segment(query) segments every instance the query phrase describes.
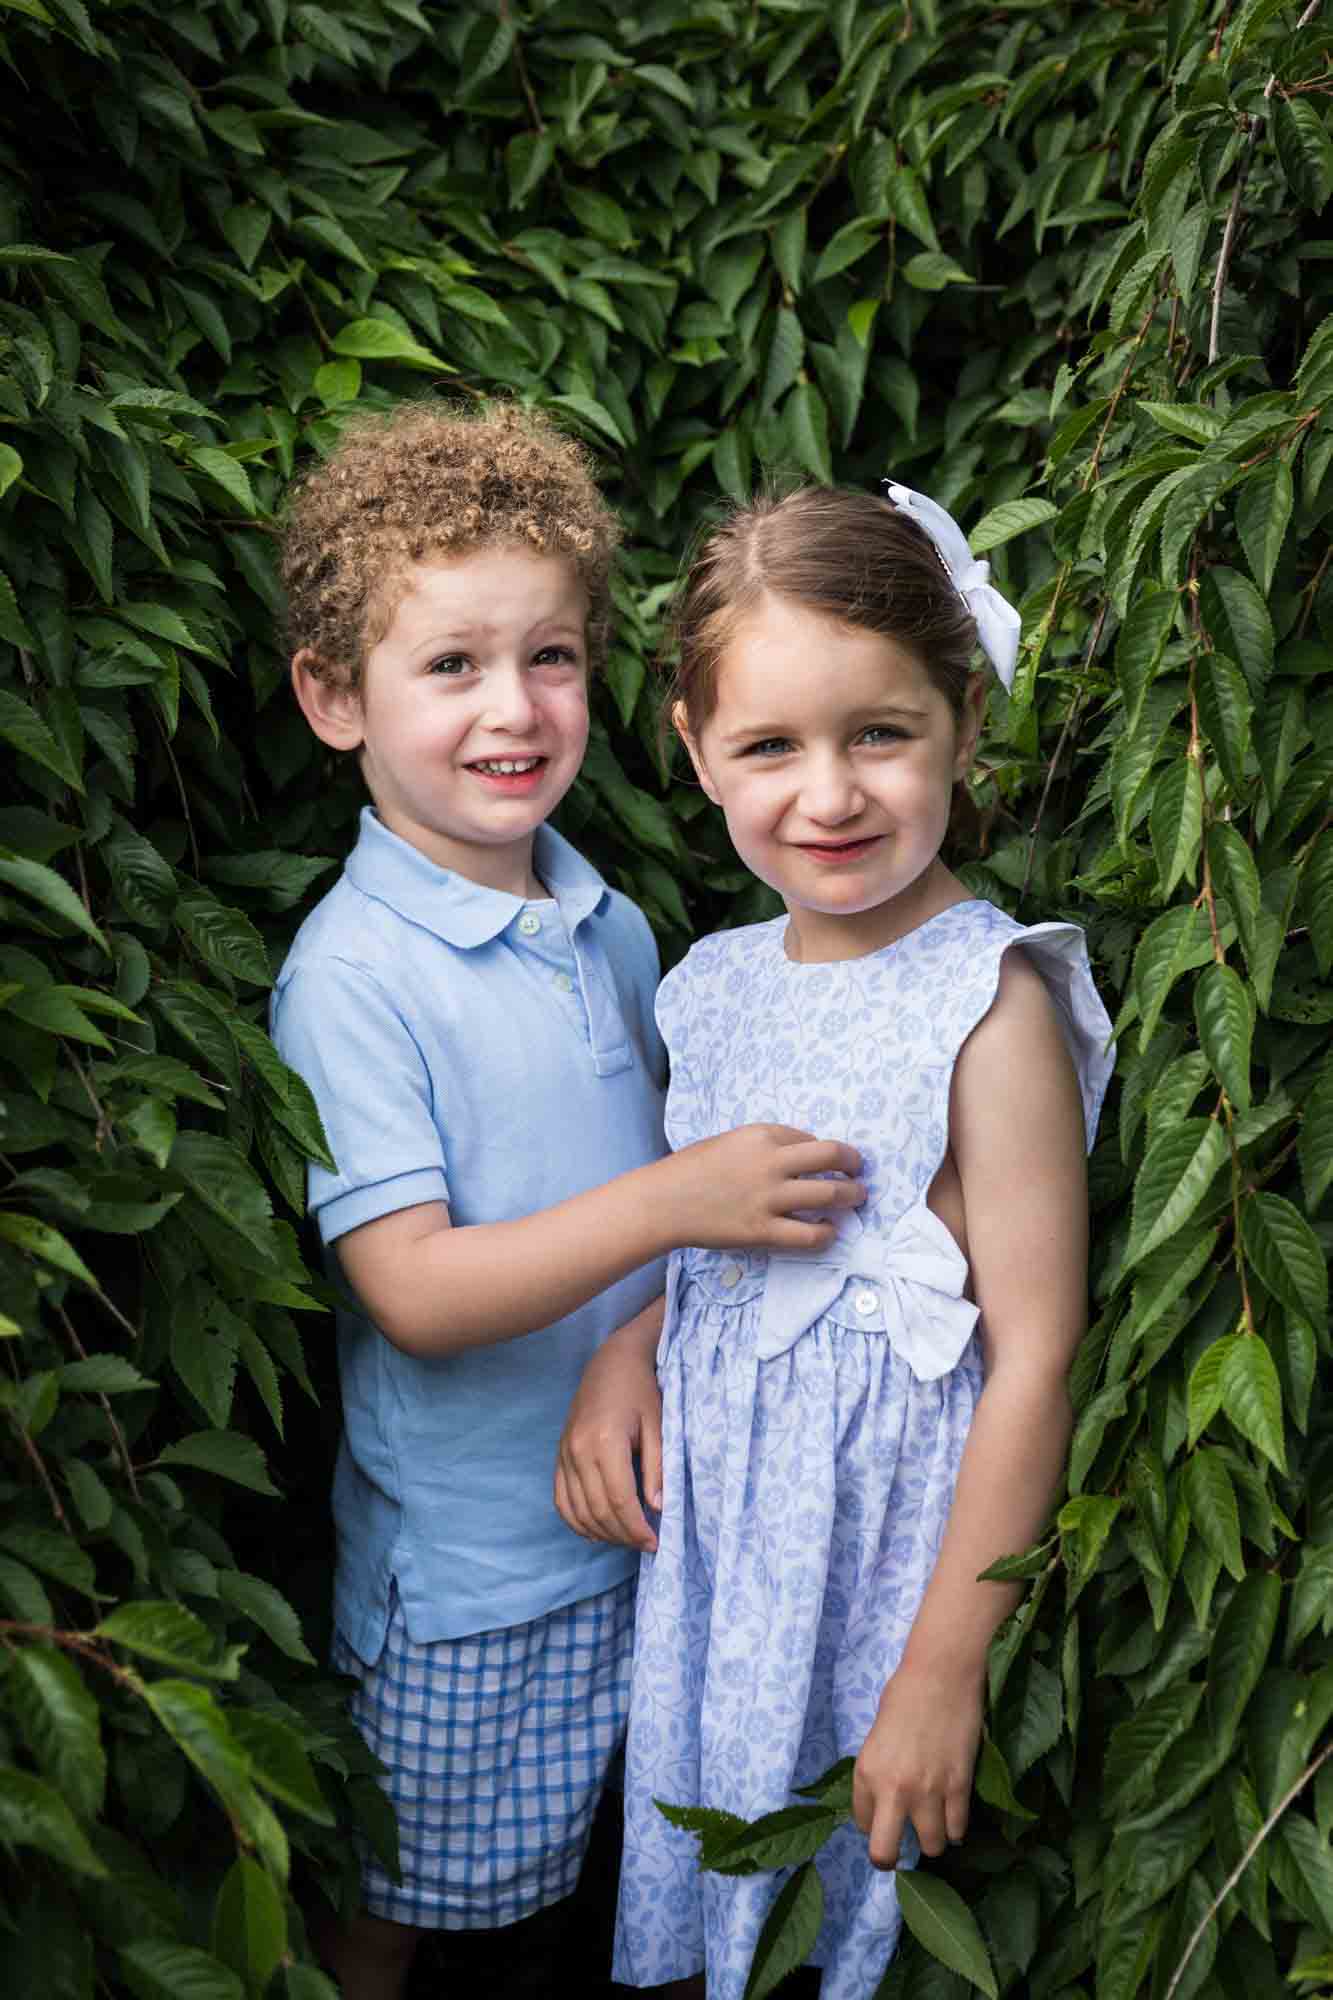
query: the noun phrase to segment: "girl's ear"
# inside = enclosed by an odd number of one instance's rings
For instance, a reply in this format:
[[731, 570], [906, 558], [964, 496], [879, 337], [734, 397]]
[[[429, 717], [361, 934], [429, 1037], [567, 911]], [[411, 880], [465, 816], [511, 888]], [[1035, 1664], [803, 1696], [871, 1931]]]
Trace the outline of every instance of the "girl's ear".
[[970, 767], [977, 746], [986, 699], [987, 683], [984, 675], [979, 673], [972, 676], [965, 691], [957, 728], [957, 744], [954, 765], [954, 779], [961, 779]]
[[686, 717], [684, 703], [678, 702], [672, 707], [671, 718], [672, 725], [685, 746], [701, 786], [708, 798], [716, 805], [721, 805], [721, 800], [709, 773], [697, 740], [690, 730]]
[[365, 731], [359, 689], [349, 685], [310, 648], [301, 648], [291, 661], [292, 685], [299, 705], [310, 727], [321, 740], [334, 749], [352, 751], [361, 747]]

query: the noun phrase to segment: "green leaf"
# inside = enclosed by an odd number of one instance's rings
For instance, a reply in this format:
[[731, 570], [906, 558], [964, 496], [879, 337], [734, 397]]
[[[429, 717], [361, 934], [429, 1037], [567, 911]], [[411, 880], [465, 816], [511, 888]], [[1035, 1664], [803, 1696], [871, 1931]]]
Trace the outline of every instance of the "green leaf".
[[221, 1883], [214, 1907], [211, 1943], [216, 1957], [227, 1963], [245, 1980], [251, 1993], [263, 1992], [287, 1949], [287, 1922], [285, 1904], [266, 1871], [247, 1855], [238, 1855]]
[[967, 537], [973, 554], [979, 556], [1032, 529], [1055, 517], [1059, 510], [1051, 501], [1036, 498], [1007, 501], [983, 517]]
[[1015, 1793], [1007, 1764], [1002, 1754], [989, 1736], [984, 1736], [976, 1767], [974, 1782], [978, 1796], [997, 1810], [1023, 1820], [1034, 1821], [1038, 1816], [1021, 1804]]
[[1150, 1795], [1159, 1769], [1169, 1750], [1193, 1724], [1205, 1690], [1195, 1682], [1171, 1685], [1143, 1702], [1139, 1708], [1110, 1731], [1103, 1768], [1106, 1811], [1111, 1815], [1122, 1816]]
[[1317, 106], [1307, 99], [1278, 93], [1273, 105], [1274, 133], [1278, 156], [1289, 184], [1300, 205], [1316, 214], [1327, 204], [1333, 189], [1333, 144]]
[[0, 1517], [0, 1546], [41, 1573], [91, 1598], [95, 1593], [95, 1573], [92, 1560], [70, 1534], [40, 1526], [17, 1522], [7, 1523]]
[[942, 252], [926, 251], [912, 256], [902, 267], [902, 276], [911, 287], [926, 292], [938, 292], [951, 285], [974, 285], [976, 281], [954, 258]]
[[102, 1748], [98, 1705], [73, 1662], [53, 1646], [27, 1644], [16, 1647], [9, 1656], [8, 1694], [27, 1746], [37, 1764], [70, 1805], [83, 1819], [95, 1819], [102, 1810], [106, 1778], [106, 1759]]
[[1217, 962], [1205, 968], [1195, 988], [1195, 1013], [1201, 1046], [1212, 1069], [1236, 1109], [1242, 1112], [1250, 1110], [1250, 1052], [1253, 1022], [1244, 983], [1229, 965]]
[[628, 250], [635, 242], [632, 228], [624, 209], [608, 195], [589, 189], [567, 186], [564, 191], [565, 202], [576, 219], [588, 233], [611, 245], [615, 250]]
[[1145, 1043], [1153, 1037], [1163, 1006], [1180, 974], [1212, 955], [1207, 919], [1203, 912], [1191, 905], [1174, 907], [1153, 921], [1144, 932], [1135, 955], [1133, 971], [1134, 989], [1141, 1015], [1141, 1037]]
[[253, 1440], [230, 1431], [210, 1430], [189, 1435], [166, 1446], [155, 1461], [159, 1465], [187, 1465], [210, 1473], [261, 1494], [277, 1496], [277, 1492], [268, 1475], [263, 1452]]
[[1235, 507], [1237, 529], [1257, 586], [1266, 597], [1271, 590], [1274, 573], [1293, 510], [1294, 492], [1290, 467], [1282, 457], [1275, 457], [1259, 468], [1240, 488]]
[[[82, 779], [66, 748], [28, 701], [4, 688], [0, 688], [0, 738], [8, 742], [23, 755], [44, 766], [63, 782], [82, 792]], [[25, 632], [19, 644], [33, 645], [32, 635]], [[11, 855], [12, 862], [23, 858]], [[26, 863], [26, 867], [36, 867], [36, 863]]]
[[1256, 1333], [1238, 1339], [1224, 1358], [1220, 1381], [1222, 1409], [1237, 1429], [1283, 1473], [1286, 1469], [1281, 1390], [1276, 1368], [1267, 1346]]
[[46, 1854], [60, 1866], [82, 1876], [105, 1877], [107, 1873], [61, 1795], [42, 1779], [13, 1768], [0, 1767], [0, 1842], [9, 1847], [28, 1847]]
[[262, 1711], [233, 1706], [227, 1712], [232, 1735], [251, 1761], [253, 1781], [289, 1806], [321, 1825], [332, 1826], [337, 1820], [322, 1795], [315, 1773], [298, 1735], [277, 1717]]
[[1307, 1210], [1314, 1213], [1333, 1179], [1333, 1063], [1326, 1062], [1315, 1085], [1303, 1106], [1299, 1144], [1299, 1154]]
[[239, 461], [223, 449], [210, 446], [196, 446], [187, 451], [187, 461], [214, 482], [248, 516], [252, 516], [258, 511], [248, 476]]
[[784, 409], [784, 426], [796, 459], [814, 477], [824, 483], [831, 483], [833, 477], [827, 406], [818, 388], [812, 383], [799, 383], [792, 391]]
[[977, 1922], [958, 1892], [941, 1878], [918, 1870], [900, 1870], [895, 1878], [902, 1915], [908, 1929], [927, 1952], [989, 1996], [989, 2000], [999, 2000], [995, 1977]]
[[1125, 731], [1132, 735], [1137, 728], [1147, 690], [1156, 675], [1175, 621], [1177, 598], [1176, 591], [1153, 586], [1136, 593], [1122, 622], [1115, 653], [1116, 674], [1124, 696]]
[[247, 2000], [245, 1987], [235, 1973], [210, 1954], [198, 1948], [162, 1939], [143, 1939], [119, 1949], [120, 1964], [127, 1983], [138, 2000]]
[[1151, 1146], [1135, 1183], [1132, 1226], [1124, 1266], [1130, 1269], [1176, 1234], [1194, 1214], [1229, 1154], [1225, 1132], [1218, 1121], [1190, 1117], [1166, 1129]]
[[251, 1799], [249, 1759], [231, 1736], [223, 1709], [209, 1692], [186, 1681], [163, 1679], [144, 1684], [143, 1700], [195, 1769], [213, 1786], [226, 1806], [244, 1811]]
[[799, 1966], [805, 1963], [814, 1947], [823, 1920], [824, 1902], [822, 1886], [813, 1861], [804, 1863], [782, 1887], [760, 1932], [742, 2000], [764, 2000]]
[[1239, 663], [1255, 701], [1259, 701], [1273, 667], [1274, 645], [1272, 621], [1264, 601], [1250, 579], [1225, 566], [1219, 564], [1204, 571], [1199, 584], [1199, 611], [1217, 649]]
[[59, 874], [39, 862], [23, 858], [7, 848], [0, 848], [0, 881], [29, 897], [87, 936], [108, 956], [110, 948], [102, 931], [93, 921], [81, 899]]
[[1162, 897], [1169, 897], [1182, 876], [1193, 882], [1203, 838], [1203, 792], [1198, 767], [1191, 756], [1177, 758], [1156, 781], [1150, 817], [1150, 829]]
[[58, 1230], [33, 1218], [9, 1212], [0, 1212], [0, 1238], [8, 1241], [26, 1253], [78, 1279], [100, 1294], [101, 1288], [97, 1280], [78, 1254]]
[[1250, 744], [1254, 700], [1244, 677], [1227, 655], [1215, 652], [1201, 657], [1196, 671], [1195, 692], [1201, 722], [1229, 784], [1236, 793], [1244, 792], [1246, 782], [1245, 763]]
[[96, 1635], [135, 1654], [175, 1670], [221, 1680], [236, 1680], [243, 1647], [228, 1647], [220, 1654], [215, 1636], [199, 1618], [183, 1606], [169, 1601], [138, 1600], [118, 1607], [97, 1625]]
[[182, 895], [175, 904], [174, 919], [204, 961], [214, 969], [251, 984], [268, 987], [272, 977], [262, 936], [242, 913], [223, 904], [200, 890]]
[[389, 362], [436, 374], [456, 374], [457, 370], [395, 326], [381, 319], [363, 318], [348, 323], [334, 337], [331, 344], [333, 353], [364, 361]]
[[181, 1131], [171, 1152], [170, 1169], [220, 1220], [266, 1254], [272, 1251], [272, 1206], [265, 1189], [241, 1153], [226, 1140], [207, 1132]]
[[[1276, 1630], [1282, 1594], [1279, 1578], [1261, 1569], [1242, 1578], [1217, 1624], [1209, 1657], [1207, 1683], [1208, 1708], [1219, 1739], [1230, 1744], [1267, 1663]], [[1256, 1345], [1252, 1338], [1244, 1344]]]
[[238, 1610], [260, 1627], [280, 1650], [290, 1658], [308, 1665], [315, 1665], [314, 1657], [303, 1642], [298, 1615], [280, 1592], [264, 1579], [235, 1570], [221, 1569], [218, 1573], [218, 1589], [220, 1598]]
[[1239, 1513], [1234, 1489], [1224, 1461], [1218, 1450], [1207, 1446], [1198, 1448], [1186, 1459], [1182, 1476], [1184, 1493], [1190, 1514], [1204, 1543], [1234, 1577], [1240, 1579], [1245, 1573], [1240, 1541]]
[[1284, 1198], [1270, 1193], [1254, 1193], [1245, 1201], [1242, 1212], [1242, 1234], [1245, 1251], [1268, 1290], [1285, 1304], [1308, 1316], [1318, 1326], [1326, 1324], [1328, 1315], [1328, 1271], [1317, 1237], [1297, 1208]]
[[122, 1356], [107, 1352], [93, 1355], [63, 1365], [58, 1372], [62, 1390], [109, 1395], [156, 1388], [156, 1381], [148, 1377]]

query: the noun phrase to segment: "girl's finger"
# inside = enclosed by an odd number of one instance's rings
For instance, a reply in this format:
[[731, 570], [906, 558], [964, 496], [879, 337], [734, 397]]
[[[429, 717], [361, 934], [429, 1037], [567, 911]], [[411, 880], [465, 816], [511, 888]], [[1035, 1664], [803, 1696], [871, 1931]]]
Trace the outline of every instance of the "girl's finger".
[[869, 1836], [869, 1858], [873, 1866], [882, 1870], [891, 1870], [898, 1867], [905, 1817], [900, 1807], [885, 1804], [877, 1809]]
[[912, 1813], [912, 1823], [922, 1850], [926, 1854], [933, 1857], [943, 1853], [948, 1843], [945, 1815], [942, 1800], [935, 1795], [918, 1802]]
[[970, 1795], [969, 1790], [962, 1789], [948, 1792], [945, 1801], [945, 1818], [947, 1835], [951, 1842], [961, 1842], [965, 1836], [969, 1819]]

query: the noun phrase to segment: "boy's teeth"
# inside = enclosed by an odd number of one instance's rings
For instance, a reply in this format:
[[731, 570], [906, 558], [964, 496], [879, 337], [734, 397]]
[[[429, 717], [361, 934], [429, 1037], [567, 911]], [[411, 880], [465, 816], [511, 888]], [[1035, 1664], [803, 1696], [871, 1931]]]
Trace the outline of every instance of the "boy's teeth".
[[509, 775], [529, 772], [536, 767], [540, 760], [535, 757], [527, 759], [479, 760], [476, 768], [492, 773]]

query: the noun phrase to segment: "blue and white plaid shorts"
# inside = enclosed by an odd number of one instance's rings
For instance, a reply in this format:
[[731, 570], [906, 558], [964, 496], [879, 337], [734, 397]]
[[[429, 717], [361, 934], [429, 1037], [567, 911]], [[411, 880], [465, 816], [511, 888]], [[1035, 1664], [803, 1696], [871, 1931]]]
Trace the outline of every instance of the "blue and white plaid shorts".
[[388, 1769], [382, 1782], [398, 1819], [402, 1882], [396, 1884], [371, 1854], [363, 1855], [363, 1904], [369, 1913], [402, 1924], [439, 1930], [504, 1927], [573, 1893], [584, 1857], [597, 1801], [624, 1732], [628, 1708], [636, 1583], [631, 1580], [522, 1625], [427, 1645], [411, 1641], [395, 1592], [384, 1650], [374, 1666], [367, 1666], [335, 1631], [331, 1663], [361, 1683], [350, 1701], [351, 1714], [370, 1748]]

